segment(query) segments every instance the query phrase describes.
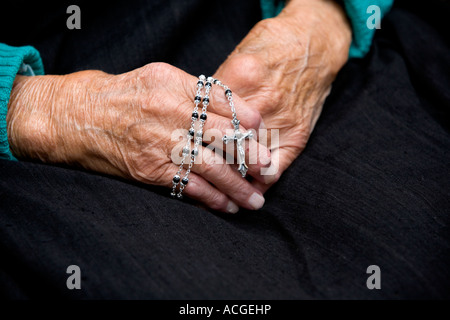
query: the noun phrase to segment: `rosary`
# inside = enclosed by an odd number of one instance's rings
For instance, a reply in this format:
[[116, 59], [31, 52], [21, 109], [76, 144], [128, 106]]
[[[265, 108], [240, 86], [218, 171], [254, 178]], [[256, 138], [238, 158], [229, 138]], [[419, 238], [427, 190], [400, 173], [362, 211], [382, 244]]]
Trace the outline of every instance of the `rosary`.
[[[206, 78], [204, 75], [200, 75], [197, 84], [197, 91], [194, 100], [194, 110], [191, 117], [191, 124], [187, 136], [187, 143], [182, 150], [182, 159], [179, 168], [172, 181], [173, 185], [172, 189], [171, 196], [182, 199], [182, 193], [189, 181], [189, 175], [199, 152], [199, 145], [201, 148], [203, 133], [203, 128], [207, 118], [207, 108], [209, 104], [209, 96], [213, 84], [220, 86], [223, 90], [228, 101], [232, 114], [232, 118], [231, 122], [234, 127], [234, 134], [230, 136], [225, 135], [222, 139], [225, 144], [231, 141], [236, 141], [238, 169], [244, 179], [248, 170], [248, 166], [245, 162], [245, 150], [243, 146], [244, 140], [254, 137], [251, 131], [244, 133], [239, 130], [239, 126], [240, 122], [237, 117], [232, 95], [232, 91], [218, 80], [211, 77]], [[188, 157], [189, 164], [183, 177], [181, 178], [184, 165], [187, 161]], [[197, 131], [195, 133], [195, 124], [200, 121]], [[194, 145], [191, 151], [191, 141], [195, 137]], [[199, 117], [199, 107], [200, 103], [202, 107], [201, 113]], [[201, 96], [204, 89], [204, 97]], [[179, 184], [178, 191], [176, 190]]]

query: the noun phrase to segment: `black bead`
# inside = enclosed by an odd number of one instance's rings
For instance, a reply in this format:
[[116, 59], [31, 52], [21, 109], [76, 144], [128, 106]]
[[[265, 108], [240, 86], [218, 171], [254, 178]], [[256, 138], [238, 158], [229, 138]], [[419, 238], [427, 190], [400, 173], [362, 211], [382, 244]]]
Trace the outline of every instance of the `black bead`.
[[207, 114], [206, 113], [202, 113], [200, 116], [200, 119], [204, 121], [207, 119]]
[[202, 81], [198, 81], [197, 86], [202, 87], [203, 87], [203, 82]]
[[200, 96], [196, 96], [195, 98], [195, 102], [196, 101], [200, 102], [201, 101], [201, 97]]
[[198, 154], [198, 150], [194, 149], [191, 151], [191, 153], [193, 156], [197, 156]]
[[209, 103], [209, 98], [207, 97], [206, 96], [203, 100], [204, 103]]
[[216, 82], [220, 81], [218, 79], [214, 79], [213, 83], [216, 84], [218, 83]]
[[199, 116], [197, 112], [193, 112], [192, 114], [192, 118], [198, 119], [198, 115]]
[[183, 178], [181, 182], [183, 185], [187, 185], [189, 180], [187, 179], [189, 178], [184, 177], [186, 178]]
[[189, 135], [194, 136], [195, 132], [192, 128], [189, 130]]
[[227, 96], [232, 94], [232, 91], [229, 89], [228, 88], [225, 92], [226, 97]]
[[212, 87], [212, 86], [211, 82], [206, 82], [205, 86], [208, 87]]
[[173, 182], [176, 183], [178, 183], [180, 180], [180, 176], [176, 175], [173, 177]]

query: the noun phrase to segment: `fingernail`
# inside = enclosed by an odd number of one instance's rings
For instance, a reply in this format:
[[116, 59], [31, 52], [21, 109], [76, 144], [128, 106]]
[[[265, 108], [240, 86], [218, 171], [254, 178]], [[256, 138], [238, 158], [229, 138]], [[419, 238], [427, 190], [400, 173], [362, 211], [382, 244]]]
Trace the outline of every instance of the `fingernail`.
[[251, 207], [253, 207], [254, 210], [257, 210], [263, 207], [265, 200], [261, 195], [256, 192], [252, 194], [248, 202]]
[[227, 205], [226, 211], [231, 214], [234, 214], [238, 212], [239, 211], [239, 207], [234, 203], [235, 202], [229, 201]]

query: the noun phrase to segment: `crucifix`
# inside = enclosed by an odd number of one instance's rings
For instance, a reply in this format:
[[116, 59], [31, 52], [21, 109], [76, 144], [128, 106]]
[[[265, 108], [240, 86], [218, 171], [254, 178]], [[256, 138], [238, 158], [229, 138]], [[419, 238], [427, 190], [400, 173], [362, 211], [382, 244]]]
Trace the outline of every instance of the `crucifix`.
[[245, 150], [243, 144], [245, 139], [249, 139], [253, 137], [253, 133], [250, 131], [244, 133], [239, 130], [240, 121], [235, 118], [231, 122], [234, 127], [234, 136], [229, 136], [225, 135], [222, 139], [225, 144], [232, 140], [236, 141], [237, 151], [237, 161], [239, 166], [238, 170], [242, 175], [242, 177], [245, 177], [248, 170], [248, 167], [245, 162]]

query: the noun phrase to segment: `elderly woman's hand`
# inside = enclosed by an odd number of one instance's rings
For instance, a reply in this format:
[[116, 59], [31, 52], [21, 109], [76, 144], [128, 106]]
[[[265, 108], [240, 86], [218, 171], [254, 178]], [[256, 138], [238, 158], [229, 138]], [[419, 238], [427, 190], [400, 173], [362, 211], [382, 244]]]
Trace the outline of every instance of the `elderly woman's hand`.
[[250, 105], [262, 115], [265, 126], [269, 129], [279, 129], [279, 146], [272, 145], [272, 165], [279, 168], [276, 174], [266, 176], [266, 185], [256, 180], [253, 184], [264, 192], [274, 183], [305, 147], [309, 137], [321, 112], [324, 101], [331, 89], [331, 85], [337, 73], [347, 60], [351, 39], [351, 30], [343, 10], [335, 1], [315, 0], [292, 0], [278, 17], [261, 21], [255, 26], [218, 70], [216, 76], [224, 81]]
[[[90, 170], [137, 180], [145, 183], [171, 187], [171, 181], [178, 168], [171, 160], [173, 149], [179, 152], [185, 143], [172, 138], [173, 131], [181, 128], [185, 129], [183, 136], [185, 140], [192, 112], [197, 79], [174, 67], [161, 63], [153, 63], [123, 75], [112, 75], [97, 71], [85, 71], [63, 76], [16, 77], [7, 113], [8, 135], [12, 152], [20, 158], [37, 159], [47, 163], [64, 163], [83, 167]], [[265, 203], [261, 193], [228, 164], [214, 164], [205, 160], [221, 156], [203, 148], [203, 163], [194, 166], [184, 193], [213, 209], [233, 213], [237, 211], [239, 206], [250, 209], [258, 209]], [[231, 114], [222, 89], [213, 88], [205, 130], [216, 127], [223, 135], [227, 129], [231, 129]], [[261, 117], [258, 111], [249, 107], [235, 95], [236, 106], [243, 128], [259, 128]], [[249, 173], [259, 180], [263, 180], [258, 170], [263, 164], [251, 165]], [[267, 158], [269, 151], [262, 146], [258, 151]]]

